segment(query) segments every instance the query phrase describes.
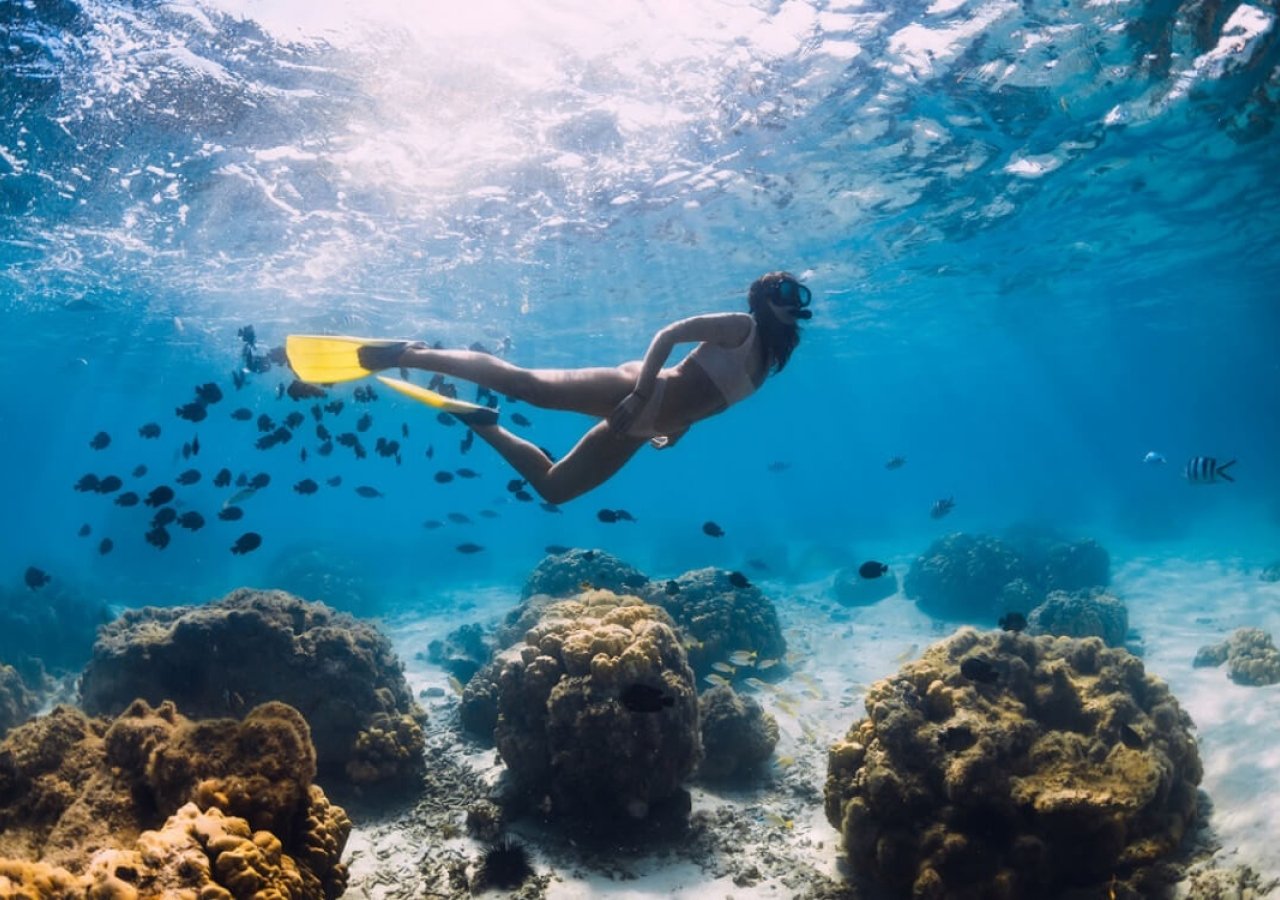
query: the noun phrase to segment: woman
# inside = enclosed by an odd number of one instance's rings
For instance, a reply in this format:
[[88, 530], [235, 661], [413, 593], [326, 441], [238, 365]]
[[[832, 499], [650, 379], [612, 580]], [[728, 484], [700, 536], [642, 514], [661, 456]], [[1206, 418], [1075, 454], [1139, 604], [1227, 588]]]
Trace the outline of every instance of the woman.
[[[343, 375], [309, 376], [292, 342], [311, 340], [301, 335], [290, 338], [290, 361], [303, 379], [329, 381], [397, 367], [415, 368], [463, 379], [542, 408], [572, 411], [600, 418], [567, 455], [555, 462], [541, 449], [496, 424], [496, 417], [464, 414], [457, 416], [500, 454], [547, 501], [558, 504], [580, 496], [613, 476], [646, 442], [659, 449], [671, 448], [694, 423], [719, 413], [753, 393], [770, 373], [782, 371], [799, 340], [798, 320], [811, 318], [809, 289], [788, 272], [772, 272], [753, 282], [748, 295], [749, 313], [725, 313], [696, 316], [667, 325], [655, 335], [643, 360], [617, 366], [570, 369], [525, 369], [483, 352], [433, 349], [421, 342], [364, 342], [357, 348], [358, 367]], [[698, 345], [676, 366], [663, 368], [675, 345], [694, 342]]]

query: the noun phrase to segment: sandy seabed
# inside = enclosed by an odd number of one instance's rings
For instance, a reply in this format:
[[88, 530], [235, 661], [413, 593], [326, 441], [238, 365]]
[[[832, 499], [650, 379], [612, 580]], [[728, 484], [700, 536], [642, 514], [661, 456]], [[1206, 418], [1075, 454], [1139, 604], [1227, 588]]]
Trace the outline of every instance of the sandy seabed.
[[[757, 582], [775, 602], [786, 633], [793, 672], [773, 690], [753, 694], [777, 720], [782, 733], [771, 768], [751, 790], [722, 790], [693, 785], [691, 824], [678, 835], [651, 835], [634, 846], [594, 845], [525, 819], [508, 829], [529, 848], [538, 876], [509, 896], [552, 900], [662, 898], [693, 900], [768, 898], [873, 898], [876, 892], [851, 886], [844, 871], [839, 835], [826, 821], [821, 804], [828, 746], [862, 716], [866, 689], [955, 630], [922, 614], [901, 593], [867, 608], [845, 609], [833, 600], [830, 580], [797, 586]], [[1131, 647], [1141, 651], [1148, 672], [1165, 680], [1196, 724], [1204, 770], [1201, 788], [1211, 801], [1207, 828], [1198, 836], [1203, 852], [1190, 870], [1226, 869], [1232, 883], [1247, 866], [1260, 890], [1215, 894], [1222, 897], [1280, 894], [1280, 685], [1259, 688], [1235, 685], [1224, 668], [1192, 668], [1197, 648], [1221, 641], [1237, 627], [1259, 627], [1280, 638], [1280, 584], [1266, 583], [1241, 563], [1136, 558], [1117, 564], [1111, 589], [1130, 608]], [[374, 900], [469, 897], [483, 846], [465, 834], [465, 808], [483, 796], [502, 770], [494, 751], [463, 740], [457, 730], [457, 698], [442, 670], [424, 661], [426, 644], [467, 622], [493, 623], [515, 604], [515, 591], [469, 593], [446, 611], [385, 623], [410, 682], [428, 709], [428, 788], [412, 808], [372, 821], [358, 819], [347, 849], [352, 878], [346, 897]], [[425, 697], [431, 687], [444, 688], [444, 697]], [[894, 570], [904, 574], [910, 560], [899, 560]]]

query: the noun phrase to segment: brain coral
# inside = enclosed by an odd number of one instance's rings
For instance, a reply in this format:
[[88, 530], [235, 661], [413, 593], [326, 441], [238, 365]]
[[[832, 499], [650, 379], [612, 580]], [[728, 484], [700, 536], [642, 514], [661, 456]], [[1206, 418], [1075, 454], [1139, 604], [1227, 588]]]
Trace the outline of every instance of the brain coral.
[[684, 634], [690, 663], [699, 678], [709, 674], [714, 663], [724, 661], [736, 650], [754, 651], [758, 659], [782, 659], [786, 653], [786, 644], [776, 610], [770, 600], [754, 585], [727, 571], [709, 567], [688, 572], [669, 582], [651, 583], [644, 593], [645, 599], [667, 611]]
[[564, 553], [547, 556], [535, 568], [525, 583], [521, 596], [522, 600], [540, 594], [556, 597], [566, 597], [578, 594], [585, 582], [592, 587], [631, 593], [644, 586], [649, 580], [643, 573], [616, 557], [601, 550], [587, 549], [572, 549]]
[[704, 756], [699, 769], [700, 776], [709, 779], [725, 779], [748, 774], [757, 769], [770, 758], [779, 739], [779, 730], [776, 720], [753, 699], [737, 694], [729, 685], [720, 685], [703, 693], [699, 700]]
[[413, 779], [423, 771], [421, 711], [413, 700], [400, 663], [387, 640], [373, 626], [318, 604], [282, 592], [241, 589], [214, 603], [201, 606], [130, 610], [102, 630], [80, 684], [84, 707], [93, 714], [116, 714], [138, 696], [154, 704], [169, 698], [190, 715], [201, 718], [237, 714], [265, 700], [280, 700], [298, 709], [309, 723], [321, 770], [360, 783]]
[[0, 875], [16, 885], [33, 886], [37, 897], [288, 897], [297, 900], [321, 900], [341, 895], [347, 872], [339, 861], [351, 824], [310, 780], [316, 768], [306, 722], [296, 710], [275, 701], [255, 708], [240, 722], [228, 720], [188, 721], [168, 702], [155, 709], [139, 700], [114, 722], [91, 718], [65, 706], [16, 730], [0, 745], [0, 855]]
[[1041, 637], [963, 629], [890, 678], [873, 684], [866, 701], [867, 716], [830, 749], [826, 795], [826, 817], [840, 832], [853, 867], [896, 892], [919, 898], [1006, 898], [1052, 896], [1071, 886], [1099, 891], [1120, 883], [1149, 897], [1160, 859], [1175, 849], [1196, 813], [1196, 787], [1202, 774], [1191, 722], [1161, 681], [1145, 674], [1140, 660], [1123, 650], [1105, 648], [1100, 640]]
[[1198, 651], [1194, 661], [1195, 667], [1216, 666], [1227, 661], [1229, 678], [1237, 684], [1252, 686], [1263, 686], [1280, 683], [1280, 653], [1274, 645], [1271, 635], [1257, 628], [1242, 628], [1236, 630], [1227, 641], [1203, 647]]
[[1117, 647], [1123, 646], [1128, 632], [1128, 614], [1124, 602], [1097, 589], [1086, 592], [1070, 593], [1063, 591], [1054, 591], [1028, 615], [1028, 631], [1032, 634], [1047, 634], [1072, 637], [1100, 637], [1108, 646]]
[[669, 616], [660, 609], [635, 598], [594, 589], [546, 607], [543, 616], [523, 640], [498, 656], [503, 664], [498, 679], [498, 721], [494, 735], [498, 751], [520, 791], [537, 801], [548, 796], [554, 813], [595, 818], [645, 818], [654, 804], [675, 796], [699, 758], [698, 709], [692, 671]]

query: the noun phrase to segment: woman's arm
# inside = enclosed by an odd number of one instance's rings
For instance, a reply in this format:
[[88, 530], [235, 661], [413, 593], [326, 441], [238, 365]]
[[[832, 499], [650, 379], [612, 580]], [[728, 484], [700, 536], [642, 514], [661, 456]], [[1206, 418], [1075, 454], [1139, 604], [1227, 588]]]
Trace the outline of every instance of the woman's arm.
[[697, 316], [681, 320], [664, 327], [654, 337], [645, 355], [634, 391], [644, 400], [651, 395], [658, 375], [677, 344], [710, 342], [732, 347], [740, 345], [750, 332], [752, 317], [745, 313], [723, 313]]

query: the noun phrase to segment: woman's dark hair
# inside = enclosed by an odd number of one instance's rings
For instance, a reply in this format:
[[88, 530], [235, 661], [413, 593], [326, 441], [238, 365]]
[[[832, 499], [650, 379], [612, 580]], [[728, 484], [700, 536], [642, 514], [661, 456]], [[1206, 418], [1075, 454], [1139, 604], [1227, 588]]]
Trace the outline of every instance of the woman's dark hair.
[[779, 289], [784, 281], [800, 284], [793, 274], [783, 271], [766, 273], [751, 284], [748, 295], [749, 309], [755, 319], [763, 358], [767, 371], [774, 374], [782, 371], [799, 342], [800, 334], [797, 323], [784, 323], [767, 307], [768, 301], [776, 301], [779, 297]]

